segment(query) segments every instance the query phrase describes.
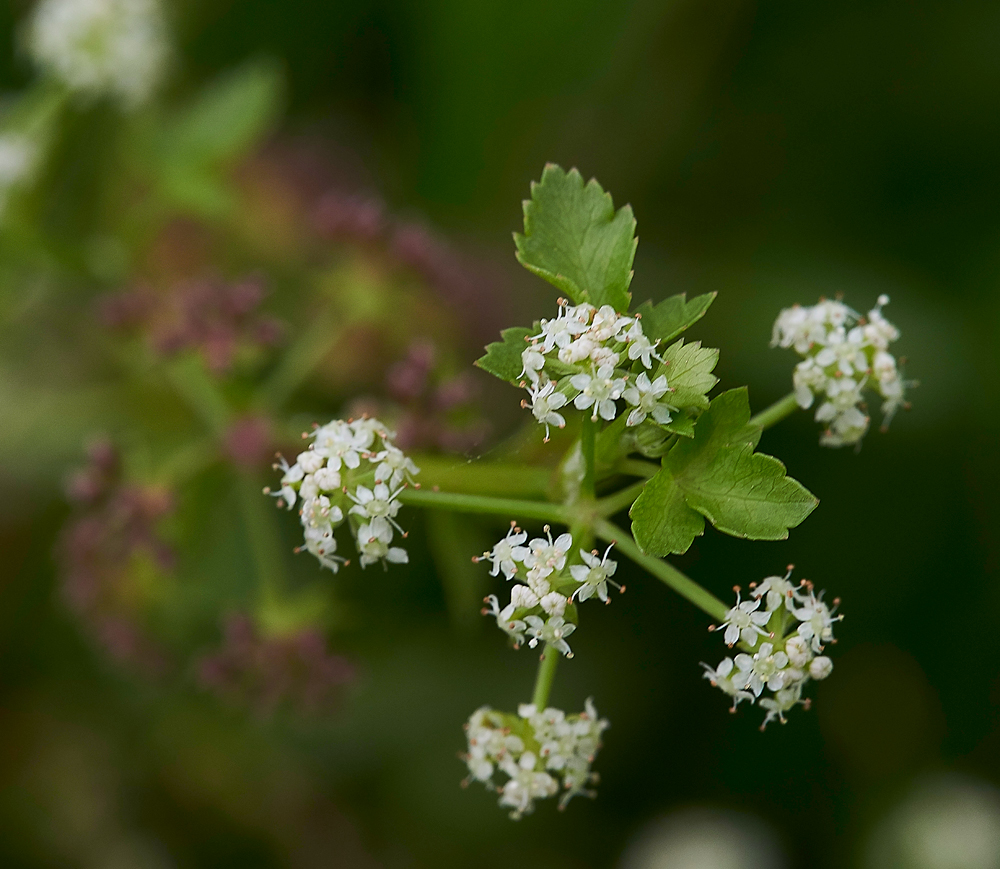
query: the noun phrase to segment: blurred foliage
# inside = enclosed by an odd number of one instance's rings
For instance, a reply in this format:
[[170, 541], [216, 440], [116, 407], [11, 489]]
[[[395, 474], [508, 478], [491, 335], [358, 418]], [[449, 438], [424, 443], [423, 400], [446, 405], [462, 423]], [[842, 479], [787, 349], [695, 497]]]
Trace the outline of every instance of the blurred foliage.
[[[38, 183], [11, 199], [0, 236], [0, 548], [5, 566], [0, 593], [0, 864], [12, 866], [506, 866], [614, 866], [631, 841], [648, 842], [662, 815], [693, 803], [755, 817], [768, 850], [801, 867], [865, 866], [889, 853], [900, 867], [966, 866], [909, 856], [898, 839], [936, 807], [973, 805], [987, 844], [996, 825], [1000, 692], [987, 618], [998, 606], [997, 295], [1000, 84], [1000, 14], [994, 3], [584, 2], [503, 3], [204, 0], [170, 6], [178, 54], [163, 99], [129, 114], [101, 102], [82, 104], [35, 78], [16, 35], [26, 2], [0, 9], [0, 80], [11, 97], [1, 131], [33, 129], [47, 142]], [[513, 707], [531, 680], [532, 655], [511, 655], [467, 610], [482, 593], [446, 542], [461, 534], [475, 552], [495, 529], [432, 513], [413, 534], [413, 564], [405, 571], [324, 576], [320, 602], [302, 597], [275, 622], [321, 624], [330, 653], [349, 659], [357, 674], [333, 710], [309, 717], [206, 695], [189, 656], [165, 676], [114, 663], [66, 597], [53, 553], [70, 514], [62, 486], [95, 438], [107, 434], [122, 446], [128, 477], [152, 485], [167, 471], [200, 470], [161, 529], [178, 557], [167, 571], [144, 555], [128, 607], [185, 584], [185, 611], [161, 610], [160, 632], [191, 655], [219, 648], [222, 613], [252, 604], [255, 569], [240, 492], [264, 484], [256, 445], [241, 439], [233, 453], [174, 455], [207, 429], [155, 364], [148, 332], [108, 335], [96, 299], [145, 286], [155, 294], [207, 280], [224, 287], [263, 274], [262, 311], [285, 322], [302, 349], [296, 360], [241, 336], [222, 390], [241, 418], [292, 421], [261, 438], [270, 447], [361, 398], [406, 418], [415, 401], [391, 388], [390, 368], [411, 358], [414, 337], [437, 348], [425, 395], [451, 383], [502, 327], [550, 310], [533, 277], [517, 274], [508, 233], [520, 224], [518, 203], [546, 160], [594, 175], [641, 219], [635, 297], [720, 293], [697, 335], [723, 351], [717, 372], [724, 388], [748, 381], [755, 409], [788, 391], [790, 360], [765, 348], [778, 308], [835, 292], [861, 307], [886, 291], [921, 388], [887, 436], [870, 435], [860, 453], [821, 451], [805, 414], [765, 434], [763, 447], [822, 499], [819, 509], [788, 541], [751, 546], [709, 530], [677, 564], [718, 594], [791, 563], [845, 600], [835, 678], [820, 686], [813, 711], [762, 735], [748, 715], [732, 720], [695, 665], [715, 652], [701, 616], [646, 576], [625, 575], [628, 590], [581, 631], [553, 700], [576, 709], [589, 689], [612, 724], [600, 758], [601, 796], [511, 824], [487, 794], [460, 791], [461, 722], [482, 701]], [[490, 424], [503, 433], [516, 417], [516, 392], [484, 393]], [[289, 589], [308, 589], [315, 565], [289, 560]], [[425, 215], [453, 240], [442, 244], [413, 214]], [[278, 547], [291, 548], [292, 532], [274, 516]]]

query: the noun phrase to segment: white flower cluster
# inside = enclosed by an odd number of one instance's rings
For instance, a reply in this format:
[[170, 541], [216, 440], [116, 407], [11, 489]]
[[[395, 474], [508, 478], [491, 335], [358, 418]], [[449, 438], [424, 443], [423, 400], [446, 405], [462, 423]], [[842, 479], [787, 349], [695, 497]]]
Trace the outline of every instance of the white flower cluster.
[[528, 541], [527, 534], [512, 522], [509, 532], [491, 550], [472, 560], [488, 560], [494, 565], [490, 575], [497, 576], [501, 571], [507, 580], [523, 580], [512, 585], [510, 604], [501, 609], [496, 595], [488, 595], [482, 614], [496, 617], [498, 627], [512, 638], [516, 648], [526, 642], [533, 649], [542, 641], [569, 657], [573, 655], [566, 639], [576, 630], [574, 601], [584, 601], [594, 596], [609, 603], [608, 584], [620, 588], [612, 579], [618, 564], [609, 558], [610, 545], [601, 557], [597, 550], [590, 552], [578, 550], [582, 563], [568, 565], [567, 560], [573, 549], [573, 537], [565, 532], [553, 540], [549, 526], [543, 527], [546, 535]]
[[336, 572], [345, 559], [337, 555], [334, 529], [346, 520], [354, 537], [362, 568], [378, 562], [406, 563], [409, 557], [403, 548], [391, 546], [395, 530], [406, 536], [394, 518], [401, 507], [397, 496], [419, 471], [414, 462], [392, 443], [393, 434], [377, 419], [365, 417], [349, 421], [335, 420], [313, 431], [314, 443], [289, 466], [283, 458], [275, 468], [284, 471], [278, 492], [264, 491], [277, 497], [279, 505], [292, 509], [297, 502], [306, 540], [303, 548], [315, 556], [323, 566]]
[[[785, 723], [785, 713], [798, 704], [808, 707], [810, 700], [802, 700], [802, 690], [809, 681], [825, 679], [833, 670], [832, 660], [822, 654], [825, 644], [834, 642], [833, 625], [844, 617], [835, 613], [839, 601], [835, 601], [832, 610], [822, 601], [822, 593], [816, 596], [812, 584], [804, 580], [797, 586], [792, 585], [790, 568], [785, 577], [773, 576], [751, 586], [752, 595], [749, 600], [741, 600], [738, 586], [736, 605], [727, 612], [725, 622], [709, 630], [725, 630], [724, 639], [729, 647], [741, 642], [752, 651], [725, 658], [714, 668], [702, 663], [705, 678], [733, 699], [733, 713], [741, 701], [758, 702], [767, 712], [761, 730], [775, 718]], [[766, 687], [772, 694], [760, 698]]]
[[110, 94], [130, 108], [146, 101], [162, 80], [169, 52], [166, 24], [160, 4], [155, 0], [41, 0], [36, 9], [29, 29], [29, 47], [36, 62], [74, 91], [93, 96]]
[[[610, 726], [607, 720], [599, 719], [592, 700], [587, 699], [583, 713], [568, 716], [560, 710], [551, 707], [540, 711], [532, 704], [521, 704], [517, 716], [483, 707], [474, 712], [466, 725], [469, 752], [461, 757], [466, 762], [470, 775], [464, 784], [471, 780], [484, 782], [488, 788], [495, 788], [500, 795], [499, 805], [511, 808], [510, 817], [515, 820], [533, 811], [535, 800], [555, 796], [560, 790], [564, 791], [559, 803], [560, 810], [576, 795], [597, 796], [588, 786], [597, 783], [597, 776], [590, 768], [600, 746], [601, 734]], [[502, 785], [495, 784], [492, 777], [499, 772], [508, 778]]]
[[815, 419], [827, 425], [820, 442], [825, 446], [837, 447], [859, 443], [868, 430], [870, 419], [865, 410], [863, 390], [872, 388], [882, 397], [883, 431], [887, 427], [896, 411], [905, 404], [904, 394], [907, 384], [902, 378], [894, 356], [888, 352], [889, 345], [900, 337], [899, 330], [883, 316], [882, 309], [889, 301], [889, 296], [881, 295], [875, 308], [863, 317], [841, 302], [824, 300], [812, 307], [794, 306], [781, 311], [774, 325], [771, 346], [792, 347], [805, 358], [794, 368], [793, 381], [796, 398], [801, 407], [808, 408], [819, 398]]
[[539, 333], [528, 338], [529, 345], [522, 353], [522, 382], [531, 397], [522, 403], [546, 429], [545, 440], [549, 438], [550, 426], [564, 427], [565, 419], [560, 410], [570, 404], [580, 410], [590, 410], [593, 419], [613, 420], [618, 414], [617, 401], [621, 399], [632, 408], [627, 420], [629, 426], [639, 425], [648, 417], [663, 425], [670, 422], [673, 408], [665, 398], [671, 391], [663, 374], [651, 379], [645, 370], [653, 368], [653, 360], [662, 361], [655, 351], [659, 341], [650, 342], [643, 332], [639, 316], [621, 315], [608, 305], [597, 308], [585, 303], [573, 307], [560, 298], [558, 317], [541, 321]]

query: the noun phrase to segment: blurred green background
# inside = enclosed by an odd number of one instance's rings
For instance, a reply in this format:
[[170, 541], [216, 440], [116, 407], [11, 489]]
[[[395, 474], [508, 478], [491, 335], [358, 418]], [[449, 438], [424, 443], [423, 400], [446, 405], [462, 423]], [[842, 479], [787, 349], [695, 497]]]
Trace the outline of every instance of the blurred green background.
[[[1000, 867], [1000, 671], [992, 641], [1000, 599], [1000, 461], [997, 456], [1000, 227], [1000, 6], [986, 2], [554, 2], [201, 0], [169, 7], [178, 52], [165, 99], [179, 100], [249, 59], [275, 60], [284, 72], [283, 111], [268, 128], [271, 143], [306, 142], [346, 189], [381, 195], [393, 212], [431, 225], [488, 274], [501, 311], [491, 327], [525, 322], [552, 309], [549, 288], [515, 266], [511, 239], [529, 183], [549, 160], [594, 176], [638, 217], [635, 299], [719, 291], [717, 302], [693, 335], [721, 349], [721, 387], [747, 384], [757, 410], [789, 391], [792, 356], [767, 346], [778, 309], [838, 293], [860, 310], [888, 292], [909, 374], [922, 384], [888, 434], [870, 433], [861, 452], [822, 450], [806, 413], [765, 434], [762, 445], [822, 500], [818, 511], [784, 543], [746, 543], [709, 531], [677, 564], [717, 594], [783, 570], [788, 562], [844, 601], [833, 678], [817, 686], [813, 709], [759, 734], [756, 709], [731, 717], [696, 665], [720, 654], [702, 616], [650, 577], [627, 572], [628, 593], [590, 616], [556, 682], [552, 702], [576, 710], [590, 694], [611, 723], [598, 764], [600, 796], [511, 822], [482, 789], [461, 790], [462, 721], [481, 703], [512, 707], [529, 693], [535, 656], [507, 651], [491, 624], [463, 618], [448, 594], [475, 602], [486, 588], [445, 592], [419, 542], [409, 569], [324, 576], [349, 615], [327, 632], [331, 648], [351, 659], [358, 673], [338, 707], [320, 716], [258, 715], [191, 688], [126, 672], [95, 647], [58, 595], [54, 547], [69, 512], [61, 487], [90, 437], [116, 428], [138, 399], [92, 391], [111, 378], [94, 358], [102, 330], [86, 313], [95, 295], [124, 283], [124, 275], [74, 277], [71, 254], [54, 266], [5, 243], [0, 455], [0, 865], [16, 867], [667, 867], [906, 867]], [[59, 202], [93, 203], [89, 184], [118, 171], [102, 149], [118, 128], [113, 111], [96, 105], [67, 122]], [[13, 93], [32, 80], [31, 65], [14, 44], [27, 3], [8, 3], [0, 15], [0, 87]], [[282, 313], [301, 309], [298, 266], [273, 267], [271, 307]], [[488, 334], [458, 309], [455, 370], [469, 364]], [[102, 217], [65, 210], [51, 218], [69, 243], [88, 243]], [[488, 393], [496, 430], [510, 430], [519, 397], [511, 390]], [[203, 507], [202, 535], [221, 534], [234, 505], [222, 497]], [[238, 545], [201, 571], [205, 583], [244, 569]], [[269, 270], [282, 253], [256, 254], [244, 236], [238, 261]], [[360, 374], [358, 390], [339, 382], [338, 403], [373, 390]], [[472, 526], [465, 537], [472, 553], [494, 529]], [[317, 386], [300, 411], [325, 406]], [[147, 413], [169, 435], [176, 421]], [[905, 847], [930, 829], [927, 849]]]

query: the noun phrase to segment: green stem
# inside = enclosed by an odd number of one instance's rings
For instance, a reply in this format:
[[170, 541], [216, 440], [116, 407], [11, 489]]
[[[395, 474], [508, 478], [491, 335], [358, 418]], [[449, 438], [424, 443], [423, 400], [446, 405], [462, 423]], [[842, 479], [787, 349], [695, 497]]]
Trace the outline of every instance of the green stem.
[[800, 408], [794, 393], [790, 393], [751, 418], [750, 425], [766, 429], [776, 424], [786, 418]]
[[435, 491], [426, 489], [405, 488], [399, 495], [399, 499], [402, 503], [414, 506], [450, 510], [466, 513], [475, 513], [499, 515], [512, 519], [531, 519], [564, 524], [568, 524], [567, 510], [563, 506], [544, 502]]
[[268, 409], [277, 409], [289, 399], [327, 355], [345, 333], [351, 323], [345, 321], [335, 305], [331, 305], [314, 320], [301, 337], [286, 352], [277, 366], [258, 391], [258, 403]]
[[595, 468], [595, 456], [596, 436], [599, 422], [585, 414], [583, 420], [581, 431], [581, 451], [584, 462], [584, 475], [581, 485], [580, 495], [582, 499], [594, 499], [596, 477]]
[[650, 478], [656, 474], [660, 469], [660, 465], [656, 463], [635, 459], [623, 459], [614, 466], [615, 471], [622, 474], [646, 478]]
[[729, 609], [724, 603], [665, 561], [643, 553], [629, 534], [605, 519], [598, 519], [594, 525], [594, 530], [598, 536], [608, 542], [613, 542], [620, 551], [663, 582], [668, 586], [716, 620], [723, 621], [726, 613]]
[[601, 499], [597, 503], [597, 509], [600, 515], [606, 517], [612, 516], [631, 505], [641, 493], [647, 481], [642, 480]]
[[537, 672], [532, 702], [540, 712], [547, 706], [556, 669], [561, 653], [552, 646], [546, 645]]
[[217, 438], [224, 435], [231, 421], [232, 413], [224, 396], [208, 375], [200, 358], [192, 352], [170, 363], [165, 366], [166, 375], [177, 394], [183, 399], [190, 409]]

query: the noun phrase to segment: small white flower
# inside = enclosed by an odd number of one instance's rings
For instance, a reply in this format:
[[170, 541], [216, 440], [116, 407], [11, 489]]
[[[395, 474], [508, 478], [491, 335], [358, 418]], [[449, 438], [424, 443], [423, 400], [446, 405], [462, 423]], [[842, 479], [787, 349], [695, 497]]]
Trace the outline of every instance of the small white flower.
[[626, 382], [620, 378], [615, 378], [613, 367], [606, 365], [599, 368], [594, 375], [584, 374], [573, 375], [570, 379], [570, 384], [581, 393], [574, 400], [575, 408], [582, 410], [593, 407], [592, 419], [596, 421], [599, 416], [606, 420], [614, 420], [617, 410], [614, 401], [622, 396]]
[[641, 360], [643, 367], [648, 369], [652, 367], [652, 359], [662, 362], [662, 358], [654, 352], [659, 341], [651, 342], [644, 334], [639, 320], [636, 320], [624, 338], [629, 342], [628, 353], [628, 358], [633, 361], [637, 359]]
[[548, 577], [552, 574], [552, 569], [544, 566], [536, 566], [529, 569], [525, 576], [525, 581], [533, 593], [540, 599], [550, 593], [551, 587]]
[[798, 635], [810, 643], [814, 652], [818, 653], [822, 651], [823, 644], [833, 642], [833, 624], [841, 620], [843, 616], [835, 616], [825, 603], [810, 590], [802, 602], [802, 606], [792, 609], [793, 614], [801, 623], [798, 627]]
[[567, 403], [567, 397], [562, 393], [555, 391], [556, 387], [555, 382], [551, 381], [541, 386], [529, 389], [531, 400], [530, 406], [533, 414], [540, 424], [545, 425], [545, 441], [549, 440], [549, 428], [552, 425], [562, 429], [565, 425], [565, 418], [556, 411], [561, 408]]
[[341, 488], [341, 474], [337, 471], [328, 467], [323, 467], [312, 474], [312, 478], [318, 491], [327, 492], [335, 492]]
[[758, 704], [768, 711], [760, 729], [764, 730], [769, 722], [777, 718], [782, 724], [786, 723], [785, 713], [796, 705], [804, 702], [800, 700], [801, 688], [801, 683], [796, 683], [791, 686], [776, 691], [773, 697], [761, 699]]
[[734, 678], [738, 675], [734, 668], [734, 661], [726, 656], [715, 669], [704, 663], [701, 664], [705, 671], [703, 675], [714, 686], [719, 688], [733, 699], [732, 712], [736, 710], [739, 702], [746, 700], [752, 704], [755, 700], [754, 695], [744, 689], [746, 688]]
[[315, 439], [314, 450], [327, 458], [328, 466], [334, 470], [340, 471], [342, 465], [353, 470], [360, 466], [361, 453], [367, 445], [360, 442], [364, 439], [358, 437], [349, 424], [341, 420], [335, 420], [316, 430], [313, 435]]
[[766, 608], [770, 613], [784, 606], [791, 611], [794, 604], [794, 585], [790, 582], [791, 568], [785, 576], [775, 576], [767, 577], [753, 589], [752, 596], [759, 600], [763, 598], [766, 603]]
[[491, 575], [496, 577], [501, 570], [507, 580], [517, 573], [517, 563], [523, 563], [530, 551], [523, 545], [527, 538], [527, 533], [512, 525], [505, 537], [497, 543], [491, 551], [484, 553], [483, 558], [491, 561], [492, 565]]
[[809, 674], [812, 679], [817, 680], [822, 680], [828, 677], [832, 673], [833, 667], [833, 663], [830, 658], [823, 656], [818, 656], [811, 661], [809, 665]]
[[529, 609], [533, 608], [539, 604], [539, 598], [533, 590], [526, 585], [516, 584], [511, 588], [511, 604], [517, 609]]
[[408, 563], [408, 556], [407, 551], [399, 547], [392, 547], [388, 545], [392, 539], [392, 529], [387, 522], [374, 520], [369, 524], [364, 524], [359, 527], [357, 534], [357, 544], [360, 556], [359, 560], [362, 568], [381, 561], [384, 568], [388, 563]]
[[812, 657], [812, 652], [810, 644], [802, 637], [796, 634], [785, 639], [785, 650], [789, 658], [791, 665], [797, 668], [805, 667]]
[[354, 493], [348, 493], [348, 497], [355, 502], [348, 512], [369, 519], [383, 519], [389, 521], [398, 529], [398, 525], [392, 521], [397, 514], [401, 506], [396, 499], [400, 491], [393, 492], [383, 483], [377, 483], [373, 490], [359, 484]]
[[304, 473], [314, 474], [326, 465], [326, 457], [318, 453], [314, 450], [310, 449], [299, 454], [296, 460], [296, 464], [301, 468]]
[[325, 496], [321, 495], [304, 502], [301, 512], [303, 526], [316, 529], [327, 529], [343, 521], [344, 516], [340, 507], [333, 503]]
[[651, 415], [656, 422], [664, 425], [670, 422], [672, 418], [670, 405], [660, 400], [669, 391], [666, 378], [663, 374], [651, 381], [645, 372], [641, 372], [635, 379], [634, 384], [623, 391], [623, 397], [626, 402], [634, 406], [626, 421], [626, 426], [635, 426], [644, 421], [647, 415]]
[[482, 609], [483, 615], [491, 615], [495, 617], [498, 627], [514, 640], [515, 648], [524, 644], [525, 621], [513, 618], [516, 607], [513, 601], [501, 611], [496, 595], [489, 595], [486, 600], [490, 607]]
[[306, 527], [304, 531], [305, 549], [319, 560], [320, 564], [336, 573], [345, 559], [335, 554], [337, 546], [336, 541], [330, 528], [322, 528]]
[[410, 458], [406, 456], [404, 452], [395, 446], [389, 445], [384, 449], [375, 455], [373, 461], [378, 462], [375, 474], [375, 482], [384, 482], [393, 487], [399, 487], [404, 481], [414, 483], [414, 477], [420, 470]]
[[594, 340], [598, 342], [604, 342], [617, 337], [622, 330], [632, 326], [634, 322], [633, 318], [621, 315], [610, 305], [604, 305], [594, 313], [593, 319], [587, 334]]
[[743, 683], [744, 689], [749, 689], [755, 697], [759, 697], [765, 685], [774, 692], [784, 688], [788, 675], [784, 670], [789, 660], [786, 652], [773, 652], [773, 645], [765, 641], [753, 656], [742, 654], [736, 655], [735, 664], [739, 671], [737, 681]]
[[607, 585], [617, 569], [617, 562], [610, 560], [608, 556], [612, 547], [610, 544], [600, 560], [595, 553], [589, 553], [579, 550], [584, 563], [570, 566], [570, 574], [575, 581], [581, 584], [574, 592], [573, 597], [581, 601], [589, 600], [595, 593], [600, 600], [607, 602], [608, 596]]
[[572, 656], [572, 652], [565, 638], [572, 634], [576, 630], [576, 625], [565, 621], [562, 616], [552, 616], [545, 622], [539, 616], [530, 615], [525, 618], [528, 634], [531, 638], [528, 644], [530, 648], [535, 648], [539, 641], [543, 641], [566, 656]]
[[535, 345], [530, 345], [521, 353], [522, 363], [522, 369], [517, 377], [526, 376], [532, 385], [537, 385], [540, 378], [540, 374], [545, 364], [545, 358]]
[[566, 596], [557, 592], [551, 592], [540, 599], [539, 603], [543, 610], [550, 616], [563, 616], [567, 605], [567, 600]]
[[567, 555], [573, 544], [573, 539], [570, 533], [563, 533], [553, 541], [549, 526], [544, 526], [546, 537], [533, 538], [528, 545], [529, 553], [524, 558], [524, 564], [530, 568], [542, 568], [548, 571], [561, 571], [565, 565]]
[[757, 612], [760, 605], [760, 600], [753, 600], [741, 601], [740, 593], [737, 589], [737, 604], [727, 612], [724, 621], [715, 630], [726, 628], [724, 639], [727, 645], [731, 647], [741, 639], [751, 647], [756, 645], [758, 636], [768, 636], [768, 632], [762, 629], [771, 617], [769, 612]]

